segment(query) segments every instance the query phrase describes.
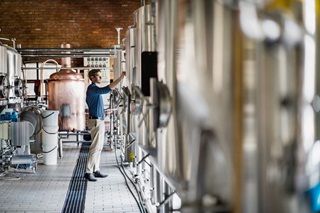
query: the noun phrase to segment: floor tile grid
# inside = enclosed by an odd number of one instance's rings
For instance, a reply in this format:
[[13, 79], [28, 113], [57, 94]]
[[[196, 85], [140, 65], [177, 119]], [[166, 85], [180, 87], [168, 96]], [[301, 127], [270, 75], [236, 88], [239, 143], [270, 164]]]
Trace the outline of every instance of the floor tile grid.
[[[63, 206], [66, 194], [72, 174], [73, 169], [75, 166], [79, 151], [79, 147], [73, 145], [65, 147], [65, 155], [63, 159], [58, 159], [57, 165], [43, 165], [42, 158], [38, 159], [38, 167], [36, 173], [29, 173], [24, 170], [18, 170], [18, 171], [11, 169], [7, 175], [0, 180], [0, 212], [60, 212]], [[19, 180], [14, 180], [8, 177], [19, 177]]]
[[[126, 185], [125, 180], [117, 166], [117, 162], [115, 157], [115, 153], [116, 149], [111, 151], [103, 151], [101, 158], [102, 158], [100, 167], [102, 172], [107, 173], [109, 176], [103, 179], [100, 179], [96, 182], [89, 182], [87, 188], [87, 192], [85, 212], [103, 212], [110, 213], [108, 212], [120, 213], [133, 212], [138, 213], [140, 211], [136, 202]], [[133, 187], [129, 182], [129, 185], [134, 192], [135, 192]], [[119, 152], [116, 153], [119, 154]]]
[[[37, 213], [43, 212], [47, 213], [54, 212], [61, 212], [69, 185], [79, 154], [80, 147], [75, 143], [65, 143], [63, 146], [63, 158], [58, 160], [56, 165], [43, 165], [42, 158], [38, 159], [38, 168], [35, 174], [22, 171], [20, 172], [13, 172], [12, 169], [6, 177], [19, 177], [19, 180], [14, 179], [0, 178], [0, 213], [21, 212], [27, 213], [28, 212]], [[108, 178], [100, 179], [96, 182], [89, 182], [88, 184], [86, 197], [85, 212], [112, 212], [116, 213], [127, 212], [140, 212], [136, 202], [126, 186], [124, 178], [117, 167], [117, 163], [115, 157], [115, 150], [109, 151], [103, 150], [101, 157], [101, 170], [109, 174]]]

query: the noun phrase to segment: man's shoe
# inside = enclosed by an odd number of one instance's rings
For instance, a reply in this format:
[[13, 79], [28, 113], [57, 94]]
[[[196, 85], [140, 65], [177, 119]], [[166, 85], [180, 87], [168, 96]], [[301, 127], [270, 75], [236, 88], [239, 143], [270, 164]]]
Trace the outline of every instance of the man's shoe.
[[97, 181], [97, 180], [93, 174], [94, 173], [87, 173], [86, 172], [85, 177], [88, 181]]
[[97, 171], [93, 173], [95, 177], [102, 178], [104, 178], [108, 176], [109, 175], [103, 174], [99, 171]]

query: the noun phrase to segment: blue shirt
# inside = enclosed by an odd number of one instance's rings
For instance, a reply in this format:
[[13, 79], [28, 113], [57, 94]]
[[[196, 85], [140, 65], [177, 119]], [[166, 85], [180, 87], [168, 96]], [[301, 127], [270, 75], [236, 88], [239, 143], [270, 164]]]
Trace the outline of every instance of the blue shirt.
[[110, 89], [109, 85], [104, 87], [99, 87], [95, 84], [93, 83], [89, 85], [86, 92], [86, 102], [88, 106], [89, 110], [89, 116], [104, 118], [104, 106], [103, 101], [102, 94], [106, 94], [112, 91], [112, 89]]

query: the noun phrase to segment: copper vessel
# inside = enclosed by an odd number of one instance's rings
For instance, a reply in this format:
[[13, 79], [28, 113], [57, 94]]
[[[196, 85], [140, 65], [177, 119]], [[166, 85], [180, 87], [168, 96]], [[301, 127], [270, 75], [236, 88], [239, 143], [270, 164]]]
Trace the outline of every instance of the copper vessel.
[[[62, 69], [58, 72], [54, 73], [50, 75], [48, 82], [48, 97], [48, 110], [59, 110], [59, 130], [85, 130], [85, 83], [82, 75], [70, 69]], [[61, 67], [71, 67], [71, 57], [66, 57], [62, 59]], [[62, 48], [70, 48], [70, 45], [66, 44], [61, 45]]]

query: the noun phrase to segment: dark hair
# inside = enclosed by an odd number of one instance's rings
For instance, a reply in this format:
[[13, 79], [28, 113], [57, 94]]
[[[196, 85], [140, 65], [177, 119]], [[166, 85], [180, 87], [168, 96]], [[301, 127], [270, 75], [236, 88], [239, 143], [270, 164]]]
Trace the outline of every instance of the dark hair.
[[93, 77], [94, 77], [96, 73], [101, 72], [101, 70], [99, 69], [93, 69], [89, 71], [88, 76], [90, 80], [92, 76]]

